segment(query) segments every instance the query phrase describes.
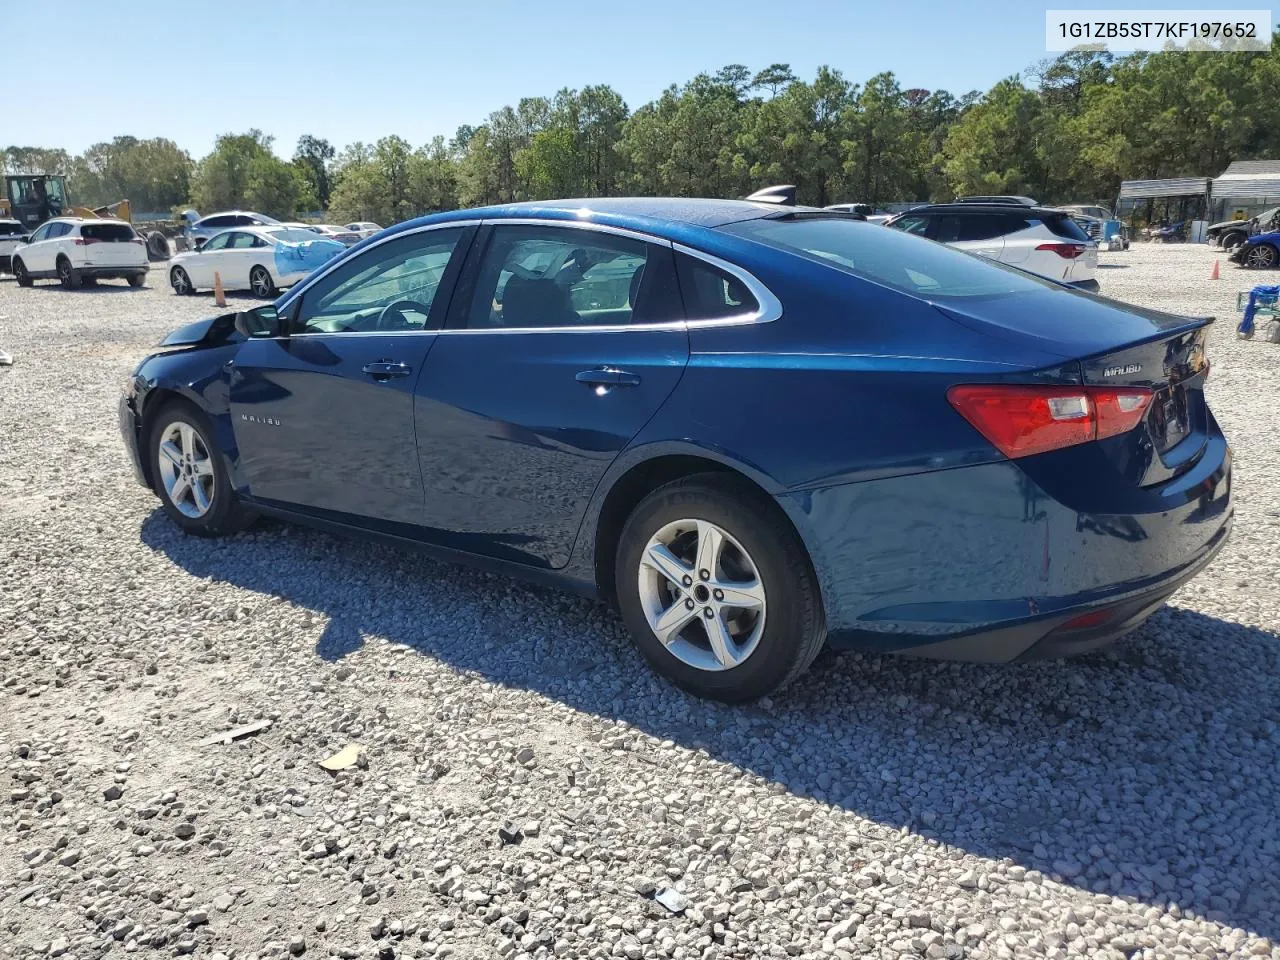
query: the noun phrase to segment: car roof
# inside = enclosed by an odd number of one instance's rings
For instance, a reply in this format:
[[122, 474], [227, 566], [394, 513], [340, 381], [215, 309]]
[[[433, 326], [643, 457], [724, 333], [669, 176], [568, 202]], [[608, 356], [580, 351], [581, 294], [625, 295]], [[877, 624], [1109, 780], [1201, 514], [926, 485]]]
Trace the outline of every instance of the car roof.
[[691, 238], [703, 231], [742, 221], [800, 213], [841, 216], [839, 212], [817, 208], [737, 200], [681, 198], [615, 197], [611, 198], [582, 198], [524, 202], [452, 211], [418, 218], [388, 228], [393, 234], [428, 224], [485, 219], [529, 219], [555, 221], [579, 221], [635, 230], [668, 239]]
[[1019, 204], [999, 203], [954, 202], [950, 203], [927, 204], [904, 212], [904, 214], [921, 214], [926, 213], [973, 214], [991, 213], [1008, 214], [1012, 213], [1022, 216], [1030, 215], [1041, 217], [1058, 216], [1069, 216], [1068, 211], [1040, 206], [1026, 206]]
[[215, 217], [231, 215], [236, 215], [257, 216], [261, 217], [265, 215], [255, 211], [235, 209], [216, 212], [200, 217], [200, 221], [206, 220]]

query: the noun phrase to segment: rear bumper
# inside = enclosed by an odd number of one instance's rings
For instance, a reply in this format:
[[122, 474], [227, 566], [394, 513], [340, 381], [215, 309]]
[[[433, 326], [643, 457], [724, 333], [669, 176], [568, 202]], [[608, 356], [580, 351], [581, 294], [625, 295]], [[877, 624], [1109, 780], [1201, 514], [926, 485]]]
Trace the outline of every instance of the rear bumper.
[[1111, 641], [1140, 625], [1180, 586], [1205, 567], [1227, 541], [1232, 520], [1230, 452], [1219, 432], [1202, 458], [1151, 511], [1138, 514], [1085, 514], [1053, 500], [1015, 463], [1007, 461], [785, 494], [778, 498], [807, 545], [822, 591], [832, 646], [960, 660], [998, 662], [1075, 653]]
[[1068, 281], [1068, 285], [1077, 289], [1095, 293], [1100, 292], [1100, 287], [1099, 282], [1095, 279], [1088, 279], [1077, 281]]
[[145, 264], [138, 266], [85, 266], [77, 269], [82, 278], [105, 279], [126, 279], [130, 277], [145, 276], [149, 270], [149, 266]]

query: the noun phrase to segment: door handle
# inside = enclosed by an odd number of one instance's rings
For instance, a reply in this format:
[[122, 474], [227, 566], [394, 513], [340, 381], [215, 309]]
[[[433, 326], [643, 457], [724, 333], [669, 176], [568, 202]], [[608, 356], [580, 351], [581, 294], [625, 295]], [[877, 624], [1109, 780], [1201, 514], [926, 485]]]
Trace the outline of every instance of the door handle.
[[605, 387], [628, 386], [638, 386], [642, 380], [639, 375], [612, 367], [607, 366], [579, 372], [576, 377], [577, 382], [588, 385]]
[[386, 360], [379, 361], [371, 362], [363, 366], [362, 371], [377, 381], [382, 382], [395, 378], [407, 377], [411, 373], [411, 369], [407, 364]]

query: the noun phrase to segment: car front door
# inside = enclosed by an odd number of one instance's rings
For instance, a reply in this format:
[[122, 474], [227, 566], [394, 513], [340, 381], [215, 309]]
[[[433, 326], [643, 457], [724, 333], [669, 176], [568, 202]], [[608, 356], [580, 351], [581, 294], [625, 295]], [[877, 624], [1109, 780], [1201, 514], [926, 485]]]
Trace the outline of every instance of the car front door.
[[226, 287], [226, 263], [227, 249], [231, 236], [231, 232], [225, 231], [215, 235], [202, 245], [197, 254], [184, 264], [193, 283], [199, 287], [213, 287], [214, 277], [216, 271]]
[[425, 521], [433, 537], [453, 548], [537, 566], [556, 568], [566, 565], [589, 499], [608, 466], [665, 401], [678, 382], [688, 361], [688, 337], [678, 299], [671, 245], [630, 235], [566, 225], [500, 224], [485, 228], [453, 301], [448, 328], [440, 334], [416, 389], [415, 422], [425, 493]]
[[251, 497], [331, 519], [414, 535], [403, 526], [422, 523], [423, 489], [414, 436], [414, 390], [443, 319], [450, 287], [475, 228], [456, 226], [398, 234], [320, 276], [284, 308], [287, 327], [279, 336], [249, 339], [239, 348], [230, 373], [231, 414], [242, 468]]
[[[50, 232], [55, 225], [51, 223], [45, 223], [33, 232], [28, 243], [18, 248], [19, 255], [28, 273], [39, 273], [53, 270], [53, 259], [52, 250], [54, 245], [48, 241]], [[48, 265], [44, 265], [47, 259]]]

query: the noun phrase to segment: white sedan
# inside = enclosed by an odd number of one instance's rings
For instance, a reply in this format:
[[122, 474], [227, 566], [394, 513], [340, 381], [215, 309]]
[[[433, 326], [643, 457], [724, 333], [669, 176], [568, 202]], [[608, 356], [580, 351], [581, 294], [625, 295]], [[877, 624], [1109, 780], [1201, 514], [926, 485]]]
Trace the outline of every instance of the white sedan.
[[273, 297], [279, 289], [293, 285], [330, 257], [346, 250], [344, 245], [305, 229], [266, 226], [233, 229], [214, 235], [197, 250], [178, 254], [170, 260], [169, 278], [175, 294], [183, 295], [214, 287], [216, 273], [224, 290], [248, 290], [261, 299]]
[[353, 222], [345, 225], [345, 230], [356, 234], [362, 239], [372, 236], [384, 229], [375, 222]]

